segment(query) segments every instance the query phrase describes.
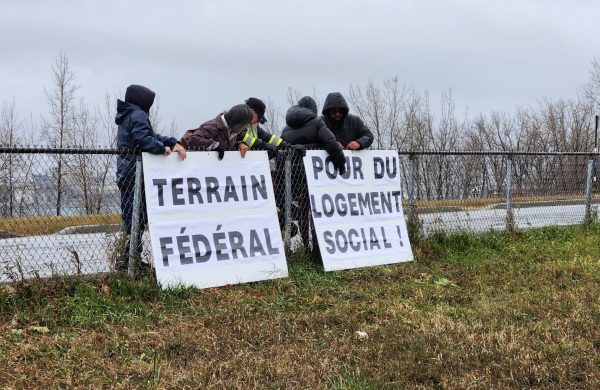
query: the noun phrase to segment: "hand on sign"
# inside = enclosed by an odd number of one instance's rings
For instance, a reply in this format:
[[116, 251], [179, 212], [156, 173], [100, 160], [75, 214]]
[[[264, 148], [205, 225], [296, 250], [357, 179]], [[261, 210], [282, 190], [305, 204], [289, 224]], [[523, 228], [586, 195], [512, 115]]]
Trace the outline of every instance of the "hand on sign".
[[173, 148], [173, 152], [174, 152], [178, 153], [181, 160], [185, 160], [185, 159], [187, 155], [186, 149], [180, 144], [178, 142]]
[[295, 151], [301, 155], [303, 158], [306, 154], [306, 149], [304, 145], [298, 144], [296, 144], [291, 146], [291, 149]]
[[348, 143], [347, 148], [349, 150], [359, 150], [361, 148], [361, 144], [356, 141], [350, 141], [352, 142]]
[[347, 170], [346, 169], [346, 159], [342, 156], [339, 158], [335, 158], [333, 159], [333, 163], [340, 175], [342, 175], [346, 174]]
[[219, 161], [223, 159], [225, 151], [225, 148], [223, 146], [219, 145], [214, 149], [218, 154], [218, 159]]
[[276, 146], [270, 143], [264, 142], [261, 144], [261, 148], [267, 151], [268, 155], [268, 158], [271, 159], [275, 158], [277, 154], [277, 151]]
[[245, 156], [245, 155], [249, 149], [249, 147], [244, 143], [240, 143], [238, 146], [238, 148], [240, 152], [241, 157], [244, 158]]
[[164, 151], [163, 155], [166, 156], [170, 155], [172, 152], [171, 148], [167, 146], [164, 147]]

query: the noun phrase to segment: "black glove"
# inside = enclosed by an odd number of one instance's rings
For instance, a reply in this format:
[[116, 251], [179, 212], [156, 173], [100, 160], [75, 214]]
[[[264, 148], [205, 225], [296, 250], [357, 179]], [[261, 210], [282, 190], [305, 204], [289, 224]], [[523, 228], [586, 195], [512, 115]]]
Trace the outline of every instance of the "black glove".
[[225, 149], [224, 147], [219, 145], [213, 150], [216, 151], [218, 154], [218, 159], [219, 161], [223, 159], [225, 151]]
[[268, 155], [268, 159], [270, 160], [276, 158], [277, 156], [277, 151], [275, 150], [267, 150]]
[[254, 148], [267, 151], [268, 155], [268, 158], [271, 159], [275, 158], [277, 154], [277, 149], [275, 145], [270, 143], [265, 142], [261, 142], [259, 145], [254, 147]]
[[300, 154], [303, 158], [306, 154], [306, 148], [304, 145], [300, 144], [292, 144], [284, 141], [281, 145], [281, 149], [291, 151]]
[[299, 154], [303, 157], [306, 155], [306, 149], [304, 145], [299, 144], [295, 144], [290, 146], [291, 150], [292, 150]]
[[271, 151], [275, 151], [276, 153], [277, 149], [276, 146], [274, 144], [265, 142], [263, 142], [258, 146], [264, 150]]
[[338, 171], [340, 175], [343, 175], [347, 173], [346, 164], [346, 160], [344, 159], [346, 158], [335, 161], [334, 160], [334, 164]]

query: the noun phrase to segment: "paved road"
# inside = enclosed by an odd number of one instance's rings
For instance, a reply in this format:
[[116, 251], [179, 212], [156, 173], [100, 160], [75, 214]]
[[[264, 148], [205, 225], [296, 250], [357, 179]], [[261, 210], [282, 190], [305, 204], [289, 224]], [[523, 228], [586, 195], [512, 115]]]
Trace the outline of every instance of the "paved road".
[[[23, 278], [44, 277], [55, 275], [88, 274], [107, 272], [111, 270], [116, 244], [119, 238], [119, 233], [91, 233], [89, 234], [66, 234], [0, 239], [0, 282]], [[421, 217], [426, 234], [440, 229], [448, 232], [462, 230], [481, 232], [492, 230], [504, 230], [506, 221], [506, 209], [484, 209], [475, 211], [464, 211], [422, 214]], [[573, 225], [583, 222], [585, 209], [583, 205], [561, 205], [559, 206], [529, 207], [515, 210], [515, 220], [517, 227], [521, 229], [554, 225]], [[143, 239], [144, 244], [143, 259], [151, 261], [149, 238], [145, 233]]]
[[[93, 274], [108, 272], [112, 270], [113, 259], [117, 256], [116, 247], [120, 237], [120, 233], [91, 233], [89, 234], [61, 234], [2, 239], [0, 241], [0, 252], [3, 256], [0, 260], [0, 282], [58, 275]], [[148, 235], [144, 234], [142, 239], [144, 244], [143, 257], [147, 261], [150, 248]]]
[[[476, 232], [485, 232], [491, 230], [505, 230], [507, 213], [505, 209], [481, 209], [483, 210], [437, 213], [433, 213], [420, 215], [425, 231], [429, 233], [438, 230], [443, 230], [447, 232], [462, 230], [466, 230]], [[533, 228], [546, 226], [569, 225], [580, 224], [584, 219], [585, 213], [585, 209], [584, 205], [561, 205], [557, 206], [525, 207], [527, 208], [514, 209], [515, 223], [519, 229]]]

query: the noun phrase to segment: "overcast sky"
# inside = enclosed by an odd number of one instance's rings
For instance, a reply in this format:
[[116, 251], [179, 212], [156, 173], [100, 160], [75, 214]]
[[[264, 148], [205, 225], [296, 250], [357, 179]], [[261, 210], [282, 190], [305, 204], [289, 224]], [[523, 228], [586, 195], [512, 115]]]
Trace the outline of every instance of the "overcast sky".
[[48, 111], [44, 90], [52, 85], [51, 67], [61, 52], [67, 56], [80, 86], [79, 95], [96, 105], [106, 93], [121, 97], [127, 85], [134, 83], [145, 85], [157, 92], [163, 124], [175, 121], [181, 132], [213, 117], [219, 112], [252, 96], [271, 99], [284, 113], [287, 108], [286, 95], [289, 86], [311, 95], [314, 89], [321, 100], [331, 91], [347, 92], [350, 84], [364, 85], [370, 80], [378, 84], [397, 76], [402, 83], [430, 93], [434, 111], [441, 91], [451, 88], [458, 112], [514, 111], [515, 106], [534, 105], [543, 98], [571, 98], [588, 78], [591, 60], [600, 56], [600, 0], [367, 0], [318, 0], [290, 1], [278, 0], [116, 1], [0, 0], [0, 34], [2, 38], [0, 62], [0, 100], [14, 99], [19, 115], [38, 117]]

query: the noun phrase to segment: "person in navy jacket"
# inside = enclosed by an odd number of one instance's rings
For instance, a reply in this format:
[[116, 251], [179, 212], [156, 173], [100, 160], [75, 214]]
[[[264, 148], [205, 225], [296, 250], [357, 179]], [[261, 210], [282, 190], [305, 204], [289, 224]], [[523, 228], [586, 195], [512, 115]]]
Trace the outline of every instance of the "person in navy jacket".
[[[118, 125], [117, 136], [117, 148], [124, 151], [117, 158], [117, 183], [121, 196], [121, 213], [127, 235], [131, 234], [131, 229], [133, 209], [133, 200], [136, 166], [136, 158], [135, 151], [167, 155], [173, 152], [177, 152], [182, 160], [186, 158], [186, 151], [175, 138], [160, 135], [154, 132], [149, 117], [149, 111], [154, 101], [155, 92], [141, 85], [129, 85], [126, 91], [125, 101], [117, 99], [117, 113], [114, 121]], [[145, 224], [147, 220], [144, 195], [142, 197], [142, 204], [141, 227]]]

